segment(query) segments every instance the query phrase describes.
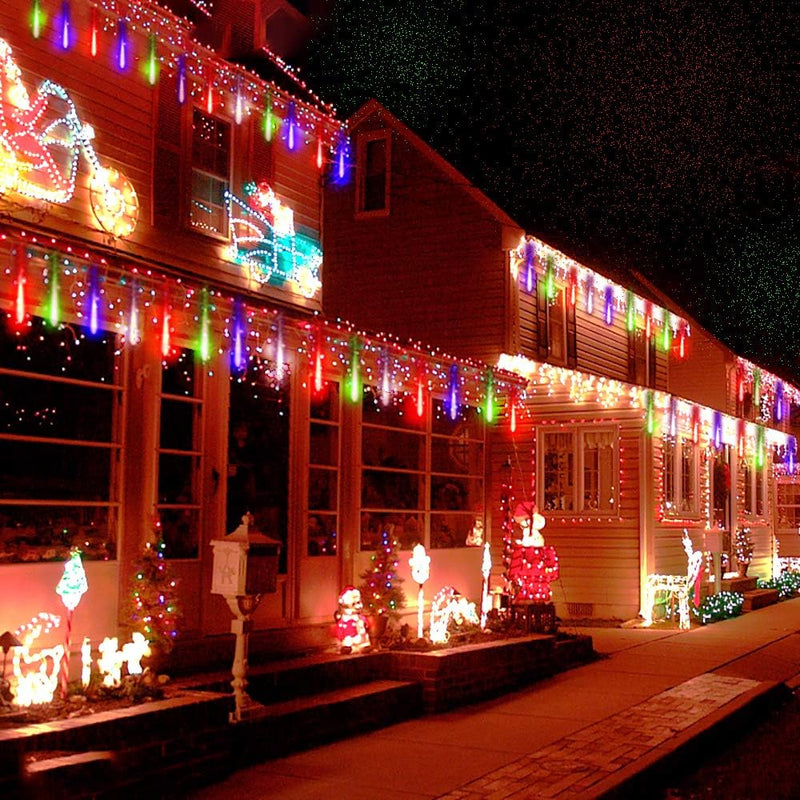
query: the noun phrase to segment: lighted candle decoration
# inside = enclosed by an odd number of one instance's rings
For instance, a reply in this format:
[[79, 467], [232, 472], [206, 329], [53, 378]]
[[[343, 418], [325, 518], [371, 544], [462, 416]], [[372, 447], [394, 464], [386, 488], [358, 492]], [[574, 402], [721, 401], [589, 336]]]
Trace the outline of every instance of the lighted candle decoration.
[[83, 595], [88, 589], [88, 584], [81, 558], [80, 552], [77, 548], [73, 548], [65, 565], [63, 575], [56, 588], [56, 592], [60, 595], [63, 603], [67, 610], [64, 653], [61, 664], [61, 690], [62, 700], [67, 698], [72, 620], [73, 614]]
[[91, 643], [89, 637], [84, 636], [81, 648], [82, 669], [81, 680], [84, 690], [88, 688], [91, 678], [91, 666], [92, 662], [91, 647]]
[[482, 595], [480, 625], [481, 629], [485, 629], [487, 623], [488, 613], [491, 608], [491, 598], [489, 592], [489, 579], [492, 568], [492, 562], [489, 542], [484, 543], [484, 549], [482, 561], [481, 571], [483, 579], [482, 586]]
[[418, 630], [417, 635], [419, 639], [422, 639], [424, 634], [424, 591], [423, 587], [425, 582], [429, 579], [430, 571], [430, 558], [426, 553], [425, 547], [421, 544], [417, 544], [414, 548], [409, 563], [412, 573], [413, 580], [418, 583], [419, 588], [418, 593]]

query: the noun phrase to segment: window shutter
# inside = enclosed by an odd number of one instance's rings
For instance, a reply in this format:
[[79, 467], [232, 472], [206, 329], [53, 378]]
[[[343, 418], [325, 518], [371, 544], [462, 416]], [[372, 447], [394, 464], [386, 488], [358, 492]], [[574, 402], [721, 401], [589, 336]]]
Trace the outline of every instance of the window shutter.
[[537, 281], [536, 291], [537, 303], [537, 328], [538, 356], [540, 360], [546, 360], [549, 354], [549, 348], [548, 309], [547, 310], [548, 299], [546, 295], [545, 281]]
[[181, 131], [182, 109], [178, 101], [176, 88], [162, 79], [158, 91], [153, 160], [153, 222], [155, 226], [175, 226], [181, 222], [182, 177], [181, 162]]
[[566, 318], [567, 360], [567, 366], [572, 369], [576, 368], [578, 364], [577, 347], [577, 316], [576, 307], [567, 301]]
[[272, 186], [274, 180], [274, 167], [273, 144], [266, 141], [262, 128], [258, 122], [254, 122], [252, 129], [251, 167], [249, 176], [245, 176], [244, 180], [258, 183], [265, 181]]
[[636, 330], [629, 330], [628, 335], [628, 382], [636, 384]]
[[656, 387], [657, 363], [657, 351], [655, 337], [651, 337], [648, 345], [650, 349], [648, 385], [651, 389]]

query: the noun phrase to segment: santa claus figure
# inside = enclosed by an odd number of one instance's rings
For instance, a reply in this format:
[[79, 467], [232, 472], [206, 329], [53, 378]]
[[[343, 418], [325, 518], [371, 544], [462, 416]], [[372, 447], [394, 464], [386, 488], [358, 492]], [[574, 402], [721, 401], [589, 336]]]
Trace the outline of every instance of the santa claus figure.
[[340, 652], [346, 654], [360, 651], [370, 646], [366, 617], [363, 613], [363, 606], [360, 591], [352, 586], [347, 586], [339, 596], [337, 610], [334, 615], [336, 623], [336, 637], [339, 642]]
[[551, 598], [550, 583], [558, 578], [558, 559], [554, 547], [545, 545], [541, 531], [545, 525], [544, 517], [539, 514], [533, 503], [522, 503], [517, 505], [514, 514], [514, 521], [519, 527], [522, 536], [513, 543], [508, 574], [516, 600], [528, 600], [547, 604]]

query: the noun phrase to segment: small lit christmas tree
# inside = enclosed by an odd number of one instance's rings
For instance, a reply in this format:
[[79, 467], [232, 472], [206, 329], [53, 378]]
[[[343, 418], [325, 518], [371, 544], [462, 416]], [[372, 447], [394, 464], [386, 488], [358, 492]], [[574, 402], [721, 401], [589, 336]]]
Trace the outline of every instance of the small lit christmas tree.
[[749, 528], [745, 527], [736, 529], [735, 534], [735, 550], [737, 562], [737, 567], [740, 575], [745, 577], [749, 565], [753, 556], [754, 547]]
[[131, 620], [133, 629], [141, 632], [150, 644], [167, 652], [171, 649], [177, 635], [178, 609], [176, 583], [165, 557], [166, 546], [163, 541], [160, 521], [156, 521], [152, 539], [146, 543], [143, 553], [135, 565], [135, 569], [132, 581]]
[[381, 543], [372, 555], [370, 568], [361, 574], [363, 582], [359, 588], [365, 613], [378, 617], [382, 616], [389, 620], [397, 617], [401, 608], [405, 605], [405, 594], [399, 585], [403, 580], [397, 576], [397, 542], [384, 530], [381, 535]]

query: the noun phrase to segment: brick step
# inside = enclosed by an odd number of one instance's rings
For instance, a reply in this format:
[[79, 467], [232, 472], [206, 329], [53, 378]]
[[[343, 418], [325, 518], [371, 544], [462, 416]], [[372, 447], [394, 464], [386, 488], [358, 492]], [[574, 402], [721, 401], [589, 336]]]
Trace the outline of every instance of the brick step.
[[721, 580], [721, 587], [722, 591], [745, 593], [756, 590], [757, 582], [757, 577], [736, 577]]
[[24, 797], [39, 798], [71, 798], [88, 796], [106, 791], [109, 785], [113, 785], [116, 770], [115, 755], [112, 751], [87, 751], [87, 752], [53, 756], [25, 763], [21, 790]]
[[423, 714], [422, 685], [416, 682], [385, 680], [374, 680], [355, 686], [340, 688], [248, 709], [245, 718], [233, 728], [234, 739], [232, 752], [239, 761], [239, 765], [258, 762], [317, 746], [321, 744], [394, 724]]
[[778, 589], [760, 589], [751, 591], [744, 592], [744, 601], [742, 611], [750, 611], [765, 607], [774, 604], [778, 602]]

